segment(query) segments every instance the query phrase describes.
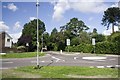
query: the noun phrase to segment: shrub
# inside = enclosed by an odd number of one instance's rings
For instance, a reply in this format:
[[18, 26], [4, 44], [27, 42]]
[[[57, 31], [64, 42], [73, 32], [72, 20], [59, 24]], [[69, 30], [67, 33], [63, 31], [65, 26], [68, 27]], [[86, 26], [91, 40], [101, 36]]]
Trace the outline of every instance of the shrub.
[[[84, 44], [86, 43], [78, 45], [77, 46], [73, 45], [74, 46], [69, 46], [69, 51], [72, 52], [78, 52], [91, 53], [93, 48], [94, 47], [90, 44]], [[66, 50], [67, 52], [68, 48], [67, 46], [65, 50]]]
[[96, 44], [95, 51], [97, 53], [99, 53], [102, 54], [100, 53], [105, 54], [119, 54], [118, 50], [117, 45], [116, 43], [111, 43], [113, 42], [104, 41], [106, 42], [99, 42]]

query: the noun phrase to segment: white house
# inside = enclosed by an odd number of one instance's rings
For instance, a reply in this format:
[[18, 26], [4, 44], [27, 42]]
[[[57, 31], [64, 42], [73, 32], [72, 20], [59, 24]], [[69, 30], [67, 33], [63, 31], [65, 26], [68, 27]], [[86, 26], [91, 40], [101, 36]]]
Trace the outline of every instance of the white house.
[[12, 38], [8, 33], [4, 32], [0, 32], [0, 53], [7, 51], [5, 50], [12, 47]]

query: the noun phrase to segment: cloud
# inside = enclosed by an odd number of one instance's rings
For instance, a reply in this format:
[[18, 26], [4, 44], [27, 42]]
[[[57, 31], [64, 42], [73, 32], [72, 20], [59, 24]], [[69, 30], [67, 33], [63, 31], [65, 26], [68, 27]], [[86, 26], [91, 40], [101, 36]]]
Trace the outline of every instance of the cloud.
[[118, 3], [116, 3], [111, 6], [112, 7], [118, 7]]
[[87, 0], [76, 0], [76, 2], [70, 2], [70, 0], [59, 0], [58, 2], [53, 4], [54, 6], [54, 8], [53, 19], [58, 21], [62, 19], [64, 14], [67, 10], [74, 9], [72, 10], [78, 11], [84, 13], [100, 13], [107, 9], [109, 6], [104, 3], [104, 0], [100, 0], [100, 2], [94, 2], [97, 0], [91, 0], [91, 2], [90, 2]]
[[31, 21], [38, 18], [34, 17], [30, 17], [29, 20]]
[[3, 21], [0, 21], [0, 30], [6, 31], [10, 29], [9, 28]]
[[11, 3], [6, 6], [3, 6], [3, 8], [6, 8], [13, 11], [14, 12], [19, 8], [13, 3]]
[[18, 29], [21, 28], [20, 22], [18, 20], [14, 25], [14, 29]]
[[62, 19], [63, 17], [63, 13], [64, 15], [65, 11], [70, 9], [70, 5], [68, 1], [69, 0], [59, 0], [58, 3], [54, 4], [54, 12], [52, 18], [53, 16], [53, 19], [58, 21]]
[[[108, 30], [104, 30], [103, 33], [105, 35], [110, 35], [112, 32], [112, 27]], [[114, 26], [114, 31], [118, 31], [118, 29], [119, 31], [118, 26]]]
[[11, 34], [10, 35], [13, 39], [12, 38], [13, 43], [17, 43], [18, 40], [22, 34], [22, 32], [17, 33]]

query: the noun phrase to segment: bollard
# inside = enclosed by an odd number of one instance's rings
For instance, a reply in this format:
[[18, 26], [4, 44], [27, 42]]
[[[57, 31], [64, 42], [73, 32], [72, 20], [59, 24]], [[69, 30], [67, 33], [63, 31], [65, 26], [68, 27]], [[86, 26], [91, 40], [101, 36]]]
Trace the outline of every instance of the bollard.
[[60, 54], [62, 54], [62, 50], [60, 50]]

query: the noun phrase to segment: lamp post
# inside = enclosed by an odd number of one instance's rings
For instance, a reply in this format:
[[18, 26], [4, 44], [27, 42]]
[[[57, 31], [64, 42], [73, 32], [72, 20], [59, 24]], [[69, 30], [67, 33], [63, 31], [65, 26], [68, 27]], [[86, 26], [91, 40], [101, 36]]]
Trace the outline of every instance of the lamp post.
[[38, 0], [37, 0], [36, 4], [37, 10], [37, 68], [39, 68], [39, 42], [38, 35], [39, 37], [38, 26], [38, 10], [39, 4]]

